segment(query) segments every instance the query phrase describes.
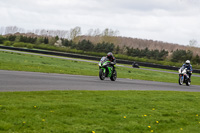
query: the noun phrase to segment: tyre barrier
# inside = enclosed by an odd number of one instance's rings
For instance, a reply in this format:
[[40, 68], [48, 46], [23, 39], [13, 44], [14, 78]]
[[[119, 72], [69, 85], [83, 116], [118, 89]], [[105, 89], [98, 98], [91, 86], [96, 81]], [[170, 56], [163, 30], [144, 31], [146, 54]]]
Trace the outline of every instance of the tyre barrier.
[[[84, 59], [94, 60], [98, 61], [102, 58], [101, 57], [89, 56], [78, 54], [68, 53], [60, 52], [48, 51], [44, 51], [29, 49], [20, 48], [14, 47], [4, 46], [0, 46], [0, 48], [5, 49], [21, 51], [37, 53], [51, 55], [61, 56], [68, 57]], [[179, 67], [171, 66], [167, 66], [161, 65], [150, 63], [140, 62], [136, 62], [139, 66], [150, 67], [154, 68], [158, 68], [172, 70], [177, 70], [178, 72]], [[117, 63], [132, 65], [133, 61], [117, 59]], [[200, 73], [200, 70], [193, 70], [194, 73]]]

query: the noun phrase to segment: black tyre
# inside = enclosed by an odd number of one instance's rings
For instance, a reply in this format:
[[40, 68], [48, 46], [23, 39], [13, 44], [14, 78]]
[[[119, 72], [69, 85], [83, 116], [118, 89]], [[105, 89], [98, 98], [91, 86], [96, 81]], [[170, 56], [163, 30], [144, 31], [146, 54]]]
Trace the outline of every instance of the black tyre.
[[103, 69], [100, 69], [99, 72], [99, 78], [102, 80], [106, 79], [105, 78], [105, 72], [104, 74]]
[[117, 78], [117, 72], [118, 71], [114, 70], [112, 76], [110, 78], [111, 81], [115, 81]]
[[189, 86], [191, 85], [189, 84], [191, 84], [189, 80], [187, 80], [186, 85]]
[[182, 85], [183, 84], [183, 80], [184, 80], [180, 75], [179, 78], [179, 85]]

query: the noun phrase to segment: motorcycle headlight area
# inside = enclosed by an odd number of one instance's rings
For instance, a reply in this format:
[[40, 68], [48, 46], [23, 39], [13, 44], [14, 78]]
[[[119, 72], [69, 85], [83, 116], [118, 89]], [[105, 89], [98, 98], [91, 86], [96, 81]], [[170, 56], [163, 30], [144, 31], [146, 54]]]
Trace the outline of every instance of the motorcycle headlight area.
[[107, 62], [102, 65], [102, 66], [106, 66], [107, 64]]

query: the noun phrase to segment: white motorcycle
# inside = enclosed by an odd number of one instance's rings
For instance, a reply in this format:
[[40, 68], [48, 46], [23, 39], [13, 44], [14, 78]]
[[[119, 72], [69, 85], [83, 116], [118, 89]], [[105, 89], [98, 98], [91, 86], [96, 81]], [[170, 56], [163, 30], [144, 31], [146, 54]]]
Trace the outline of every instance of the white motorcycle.
[[179, 85], [183, 85], [181, 84], [186, 83], [187, 86], [190, 86], [190, 81], [189, 77], [187, 73], [187, 68], [181, 67], [179, 70]]

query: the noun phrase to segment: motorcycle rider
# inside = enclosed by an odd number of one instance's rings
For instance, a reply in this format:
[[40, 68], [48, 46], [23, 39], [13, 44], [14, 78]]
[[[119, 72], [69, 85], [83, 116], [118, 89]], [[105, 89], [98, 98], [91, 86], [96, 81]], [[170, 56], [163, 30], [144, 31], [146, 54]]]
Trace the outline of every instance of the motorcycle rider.
[[112, 64], [110, 64], [113, 70], [115, 69], [114, 65], [116, 64], [116, 59], [113, 55], [112, 52], [108, 52], [106, 57], [108, 58], [111, 63]]
[[185, 65], [184, 63], [182, 67], [185, 68], [187, 68], [187, 73], [189, 77], [189, 81], [191, 82], [192, 69], [192, 65], [190, 64], [190, 60], [186, 60]]

